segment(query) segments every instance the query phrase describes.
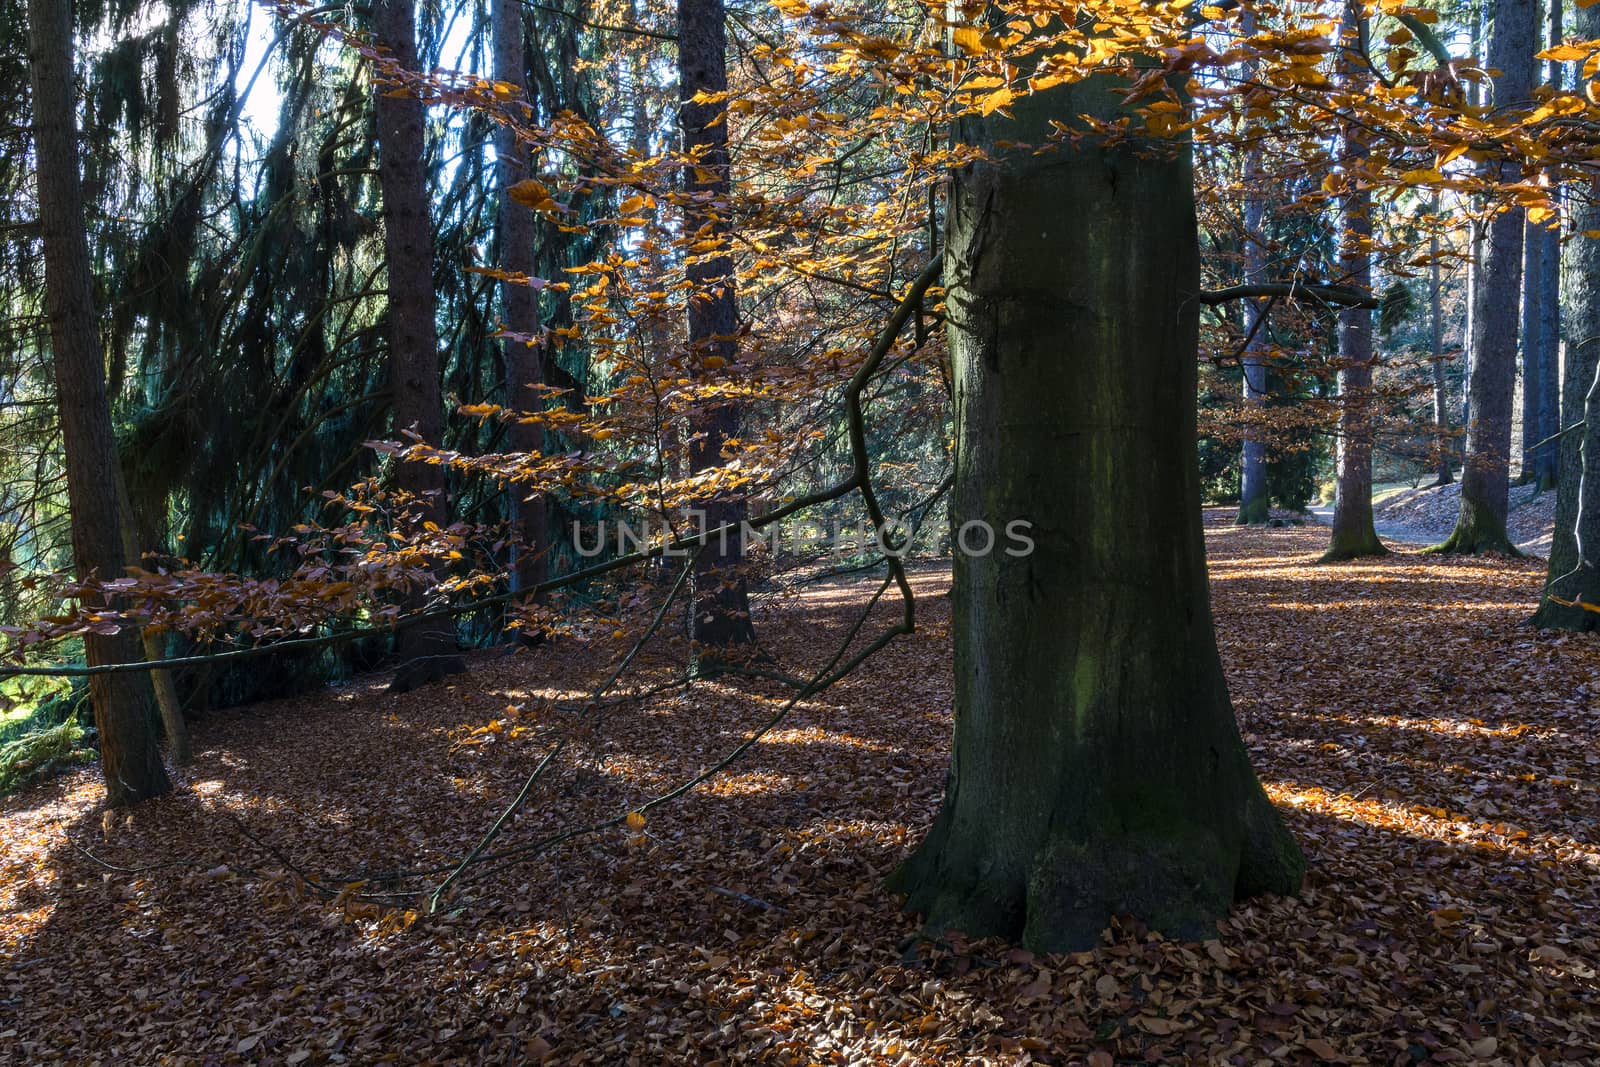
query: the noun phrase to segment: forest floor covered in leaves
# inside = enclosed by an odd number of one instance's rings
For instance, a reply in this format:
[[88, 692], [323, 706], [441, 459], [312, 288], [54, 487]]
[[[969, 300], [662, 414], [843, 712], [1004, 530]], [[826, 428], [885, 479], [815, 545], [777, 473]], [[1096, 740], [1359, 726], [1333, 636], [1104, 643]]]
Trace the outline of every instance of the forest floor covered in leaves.
[[[239, 1064], [802, 1063], [1593, 1064], [1600, 1061], [1600, 756], [1594, 726], [1600, 645], [1521, 628], [1542, 580], [1536, 563], [1400, 556], [1318, 567], [1325, 529], [1235, 529], [1219, 511], [1207, 516], [1217, 626], [1242, 728], [1262, 776], [1311, 859], [1304, 896], [1241, 906], [1207, 943], [1171, 943], [1132, 927], [1111, 930], [1096, 951], [1039, 958], [992, 942], [920, 944], [881, 881], [929, 825], [942, 792], [951, 714], [947, 572], [918, 572], [920, 626], [821, 698], [804, 702], [741, 763], [632, 830], [622, 826], [479, 872], [433, 917], [366, 902], [394, 882], [346, 886], [362, 870], [441, 866], [473, 845], [625, 645], [608, 626], [588, 644], [566, 639], [510, 657], [484, 653], [455, 684], [390, 697], [377, 677], [333, 692], [222, 713], [197, 726], [197, 758], [180, 793], [124, 816], [101, 816], [94, 769], [80, 769], [0, 802], [0, 1064]], [[609, 707], [493, 847], [502, 848], [633, 808], [715, 760], [773, 714], [782, 694], [773, 682], [702, 683]], [[837, 580], [761, 604], [759, 626], [781, 667], [798, 675], [824, 662], [873, 587]], [[647, 651], [629, 684], [639, 689], [671, 681], [666, 649]], [[643, 601], [620, 609], [624, 622], [649, 613]], [[881, 604], [870, 625], [889, 625], [895, 609]]]

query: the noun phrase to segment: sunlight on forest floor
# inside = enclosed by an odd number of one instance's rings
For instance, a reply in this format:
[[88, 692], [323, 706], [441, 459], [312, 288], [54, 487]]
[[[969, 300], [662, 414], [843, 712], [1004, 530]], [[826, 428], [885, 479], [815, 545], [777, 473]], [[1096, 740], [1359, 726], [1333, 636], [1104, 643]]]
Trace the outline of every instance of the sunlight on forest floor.
[[[913, 927], [880, 883], [927, 827], [943, 791], [951, 696], [947, 575], [918, 572], [920, 626], [835, 689], [806, 702], [726, 775], [652, 815], [638, 834], [619, 827], [468, 880], [443, 916], [414, 918], [358, 902], [381, 878], [334, 901], [308, 891], [306, 877], [339, 886], [360, 871], [448, 864], [476, 840], [625, 645], [556, 642], [513, 657], [486, 653], [454, 684], [391, 697], [376, 677], [343, 691], [239, 709], [198, 723], [190, 789], [125, 816], [101, 817], [94, 768], [80, 769], [0, 802], [0, 1062], [475, 1064], [550, 1062], [1008, 1063], [1173, 1063], [1591, 1065], [1600, 1060], [1600, 848], [1594, 640], [1523, 629], [1543, 573], [1536, 562], [1443, 560], [1410, 553], [1333, 567], [1315, 566], [1325, 529], [1236, 529], [1208, 514], [1216, 624], [1242, 730], [1264, 779], [1312, 861], [1304, 897], [1256, 901], [1235, 910], [1212, 941], [1189, 946], [1118, 928], [1097, 951], [1053, 958], [961, 939], [903, 954]], [[722, 680], [610, 707], [499, 842], [512, 845], [631, 808], [714, 762], [772, 714], [783, 694], [773, 683]], [[781, 670], [804, 675], [826, 660], [872, 587], [840, 580], [764, 605], [757, 623]], [[640, 691], [669, 679], [672, 657], [650, 649], [628, 685]], [[895, 620], [892, 601], [878, 607], [868, 632]]]

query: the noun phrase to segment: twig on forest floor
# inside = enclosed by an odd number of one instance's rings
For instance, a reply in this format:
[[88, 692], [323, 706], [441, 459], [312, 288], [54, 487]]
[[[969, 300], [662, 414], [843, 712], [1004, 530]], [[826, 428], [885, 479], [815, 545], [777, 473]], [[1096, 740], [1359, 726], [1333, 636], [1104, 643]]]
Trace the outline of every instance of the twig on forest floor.
[[766, 910], [787, 911], [787, 907], [745, 893], [713, 885], [708, 887], [711, 892]]
[[150, 871], [182, 866], [200, 866], [200, 861], [189, 859], [176, 859], [133, 867], [128, 867], [114, 864], [95, 855], [73, 838], [71, 834], [63, 833], [63, 837], [72, 848], [97, 865], [109, 871], [122, 874], [138, 874]]
[[1370, 783], [1351, 796], [1351, 800], [1353, 801], [1358, 799], [1370, 791], [1381, 783], [1383, 779], [1378, 779]]
[[[445, 894], [498, 836], [511, 819], [530, 797], [535, 786], [547, 770], [569, 745], [575, 735], [569, 732], [559, 740], [534, 767], [517, 795], [470, 851], [432, 891], [423, 910], [430, 914], [436, 911]], [[656, 634], [666, 617], [671, 606], [685, 586], [703, 550], [704, 545], [690, 555], [647, 628], [634, 642], [617, 666], [587, 701], [582, 714], [587, 715], [597, 710], [601, 700], [626, 671], [641, 650]]]

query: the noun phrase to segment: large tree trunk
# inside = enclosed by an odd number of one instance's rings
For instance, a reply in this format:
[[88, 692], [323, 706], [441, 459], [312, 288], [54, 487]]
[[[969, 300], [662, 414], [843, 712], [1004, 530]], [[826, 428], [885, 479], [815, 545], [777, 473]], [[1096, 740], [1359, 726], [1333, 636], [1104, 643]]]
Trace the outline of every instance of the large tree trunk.
[[957, 173], [951, 195], [947, 282], [958, 435], [951, 523], [1030, 521], [1037, 548], [1030, 555], [986, 554], [956, 553], [954, 574], [956, 721], [946, 797], [928, 836], [891, 880], [933, 929], [1017, 938], [1036, 950], [1082, 949], [1094, 943], [1112, 916], [1129, 913], [1174, 936], [1208, 937], [1234, 900], [1257, 893], [1296, 891], [1304, 861], [1255, 777], [1234, 722], [1211, 623], [1201, 524], [1195, 429], [1198, 263], [1190, 154], [1183, 143], [1102, 145], [1089, 136], [1042, 155], [997, 147], [999, 139], [1035, 145], [1081, 113], [1118, 118], [1119, 83], [1102, 76], [1016, 102], [1014, 116], [963, 117], [958, 135], [993, 152], [995, 160]]
[[[1467, 430], [1467, 454], [1462, 475], [1460, 509], [1454, 532], [1436, 551], [1474, 554], [1488, 552], [1517, 554], [1506, 532], [1512, 414], [1517, 365], [1518, 303], [1523, 248], [1524, 212], [1516, 209], [1500, 213], [1490, 221], [1474, 298], [1471, 376]], [[1534, 0], [1495, 0], [1495, 15], [1489, 50], [1489, 66], [1502, 72], [1493, 79], [1495, 107], [1504, 109], [1528, 101], [1532, 91], [1538, 3]], [[1513, 164], [1499, 164], [1490, 174], [1508, 183], [1519, 179], [1518, 169]]]
[[[72, 53], [72, 5], [61, 0], [29, 0], [28, 9], [39, 225], [44, 255], [47, 311], [66, 468], [75, 571], [79, 578], [121, 578], [125, 562], [117, 485], [115, 448], [83, 211]], [[168, 792], [171, 786], [161, 759], [146, 697], [147, 683], [139, 673], [92, 675], [90, 689], [109, 806], [124, 806]], [[98, 666], [139, 661], [140, 643], [137, 634], [127, 630], [111, 635], [88, 635], [84, 640], [88, 665]]]
[[[737, 309], [732, 258], [728, 249], [727, 203], [731, 189], [725, 102], [695, 103], [697, 93], [718, 94], [727, 90], [725, 14], [723, 0], [678, 0], [678, 42], [680, 57], [680, 121], [684, 152], [697, 160], [685, 172], [685, 232], [719, 242], [721, 250], [688, 254], [687, 344], [696, 379], [705, 382], [730, 373], [737, 358]], [[713, 541], [697, 558], [692, 632], [703, 662], [715, 660], [717, 649], [755, 642], [745, 578], [740, 570], [741, 540], [737, 534]], [[730, 403], [715, 403], [696, 415], [689, 459], [691, 474], [721, 467], [724, 443], [738, 432], [738, 409]], [[723, 496], [704, 504], [706, 529], [740, 523], [747, 515], [743, 499]]]
[[[1578, 631], [1600, 630], [1600, 614], [1556, 602], [1560, 600], [1600, 606], [1600, 376], [1600, 241], [1581, 235], [1600, 228], [1600, 180], [1583, 194], [1571, 197], [1573, 238], [1565, 249], [1566, 314], [1562, 323], [1567, 339], [1562, 394], [1561, 431], [1583, 421], [1582, 427], [1560, 434], [1556, 517], [1545, 592], [1532, 622], [1537, 626]], [[1584, 39], [1600, 35], [1600, 5], [1575, 8], [1575, 32]]]
[[[393, 86], [378, 85], [375, 102], [379, 149], [379, 178], [384, 204], [384, 241], [388, 282], [386, 320], [395, 435], [411, 431], [427, 444], [440, 445], [443, 431], [440, 361], [436, 334], [432, 234], [424, 159], [424, 106], [414, 95], [393, 95]], [[402, 629], [397, 646], [402, 663], [390, 688], [402, 692], [465, 669], [450, 620], [434, 620]], [[415, 462], [399, 462], [395, 471], [395, 488], [411, 499], [412, 512], [443, 527], [449, 520], [444, 466]], [[413, 0], [374, 0], [372, 16], [376, 42], [406, 70], [415, 70], [417, 64]], [[424, 592], [419, 589], [407, 601], [408, 610], [422, 609]]]
[[[505, 327], [514, 336], [503, 339], [502, 348], [508, 406], [521, 413], [543, 410], [543, 397], [538, 388], [544, 382], [543, 351], [537, 292], [530, 286], [503, 281], [500, 288]], [[534, 268], [535, 218], [530, 209], [515, 202], [504, 190], [530, 177], [529, 158], [513, 130], [503, 126], [496, 133], [497, 178], [500, 188], [497, 222], [500, 269], [532, 278]], [[536, 587], [547, 578], [547, 515], [543, 496], [529, 496], [513, 485], [511, 519], [520, 543], [514, 548], [510, 585], [515, 592]], [[519, 0], [493, 0], [493, 60], [495, 80], [522, 90], [526, 87], [526, 60], [522, 6]], [[513, 421], [507, 425], [508, 447], [515, 452], [538, 454], [545, 450], [544, 428]], [[507, 106], [514, 119], [525, 123], [531, 120], [520, 91]]]
[[[1336, 462], [1336, 496], [1329, 546], [1322, 559], [1328, 562], [1387, 553], [1375, 531], [1372, 506], [1372, 391], [1373, 369], [1372, 310], [1346, 306], [1338, 313], [1338, 385], [1340, 401]], [[1363, 132], [1352, 125], [1341, 131], [1342, 161], [1349, 187], [1340, 200], [1341, 279], [1362, 293], [1371, 291], [1371, 195], [1362, 186], [1360, 172], [1365, 168], [1369, 152]], [[1343, 21], [1346, 48], [1354, 48], [1366, 31], [1365, 21], [1347, 3]], [[1358, 65], [1345, 62], [1347, 79]]]
[[1451, 457], [1453, 450], [1449, 444], [1449, 424], [1448, 393], [1443, 351], [1442, 293], [1439, 239], [1436, 231], [1430, 238], [1430, 319], [1431, 365], [1433, 384], [1433, 419], [1436, 438], [1435, 445], [1436, 487], [1452, 484], [1453, 479]]

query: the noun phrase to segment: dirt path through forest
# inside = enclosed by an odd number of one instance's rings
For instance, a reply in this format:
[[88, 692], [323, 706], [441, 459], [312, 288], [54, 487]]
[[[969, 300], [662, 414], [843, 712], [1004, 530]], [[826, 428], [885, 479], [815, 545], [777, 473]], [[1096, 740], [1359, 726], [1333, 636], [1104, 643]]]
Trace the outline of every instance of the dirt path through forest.
[[[1414, 525], [1382, 520], [1375, 518], [1374, 527], [1381, 540], [1424, 546], [1436, 543], [1439, 539], [1435, 538], [1425, 529]], [[1331, 504], [1314, 504], [1309, 510], [1322, 526], [1331, 526], [1335, 507]]]
[[[1404, 544], [1431, 545], [1443, 542], [1453, 530], [1460, 504], [1460, 487], [1457, 483], [1440, 487], [1414, 487], [1388, 491], [1380, 496], [1374, 510], [1375, 528], [1381, 539]], [[1553, 533], [1556, 495], [1553, 490], [1541, 491], [1532, 485], [1513, 485], [1509, 491], [1508, 530], [1514, 543], [1524, 553], [1543, 558], [1548, 556]], [[1319, 504], [1310, 510], [1324, 526], [1331, 524], [1334, 506]]]

